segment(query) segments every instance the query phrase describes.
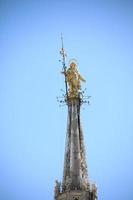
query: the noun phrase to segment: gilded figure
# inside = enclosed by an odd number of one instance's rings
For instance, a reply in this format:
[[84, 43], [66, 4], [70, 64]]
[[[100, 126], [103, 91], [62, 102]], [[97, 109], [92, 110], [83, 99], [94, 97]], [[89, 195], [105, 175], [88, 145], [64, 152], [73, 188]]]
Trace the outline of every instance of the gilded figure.
[[77, 66], [75, 62], [71, 62], [70, 65], [70, 66], [66, 72], [65, 71], [66, 80], [69, 86], [69, 88], [68, 95], [72, 97], [73, 97], [77, 96], [79, 92], [81, 89], [81, 81], [85, 82], [85, 80], [80, 74], [78, 71]]

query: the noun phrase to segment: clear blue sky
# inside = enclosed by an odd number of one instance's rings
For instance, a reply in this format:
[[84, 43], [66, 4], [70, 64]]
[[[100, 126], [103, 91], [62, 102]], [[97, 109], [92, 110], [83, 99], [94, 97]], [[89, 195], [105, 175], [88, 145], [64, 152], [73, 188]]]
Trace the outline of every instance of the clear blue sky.
[[60, 72], [62, 67], [58, 61], [60, 58], [59, 52], [61, 44], [60, 39], [60, 33], [63, 32], [64, 36], [64, 41], [68, 56], [68, 60], [75, 57], [78, 61], [81, 74], [85, 77], [86, 81], [83, 87], [87, 88], [87, 94], [91, 96], [91, 106], [83, 106], [82, 113], [82, 120], [85, 138], [88, 168], [90, 180], [97, 183], [99, 200], [133, 200], [133, 1], [129, 0], [84, 0], [80, 1], [72, 0], [65, 1], [39, 0], [1, 0], [0, 3], [0, 163], [0, 200], [53, 200], [54, 183], [55, 179], [62, 179], [67, 113], [67, 107], [60, 107], [55, 97], [61, 95], [60, 89], [64, 89], [64, 82], [63, 77]]

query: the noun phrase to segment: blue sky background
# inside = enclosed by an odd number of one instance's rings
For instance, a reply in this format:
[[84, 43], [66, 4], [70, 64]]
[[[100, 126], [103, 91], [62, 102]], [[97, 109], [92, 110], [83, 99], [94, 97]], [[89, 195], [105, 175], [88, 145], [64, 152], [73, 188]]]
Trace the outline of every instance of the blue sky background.
[[63, 1], [41, 0], [25, 0], [19, 1], [11, 0], [0, 0], [0, 139], [0, 200], [53, 200], [54, 183], [55, 179], [62, 179], [67, 113], [67, 106], [60, 107], [55, 97], [61, 95], [60, 89], [64, 89], [64, 79], [60, 72], [61, 68], [59, 61], [60, 57], [59, 52], [61, 44], [60, 39], [60, 33], [63, 31], [65, 47], [68, 55], [68, 59], [75, 58], [78, 60], [80, 72], [85, 77], [86, 81], [82, 88], [87, 88], [87, 94], [91, 96], [91, 106], [83, 106], [82, 113], [82, 120], [84, 132], [88, 167], [90, 180], [97, 183], [99, 200], [133, 200], [133, 104], [133, 1], [125, 0], [87, 0], [78, 1], [74, 0]]

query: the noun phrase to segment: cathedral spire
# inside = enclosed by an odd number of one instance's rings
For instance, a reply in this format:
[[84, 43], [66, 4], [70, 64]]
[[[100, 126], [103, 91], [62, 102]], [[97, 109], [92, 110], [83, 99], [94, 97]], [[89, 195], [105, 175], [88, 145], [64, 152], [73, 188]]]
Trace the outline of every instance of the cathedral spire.
[[94, 184], [90, 184], [88, 176], [88, 172], [87, 168], [86, 157], [84, 142], [83, 132], [81, 124], [80, 109], [83, 102], [82, 90], [81, 86], [81, 82], [85, 82], [85, 80], [80, 74], [77, 68], [77, 63], [73, 58], [70, 62], [68, 68], [66, 67], [65, 60], [66, 55], [64, 50], [63, 43], [63, 37], [62, 39], [62, 47], [60, 52], [62, 56], [63, 60], [62, 62], [63, 66], [63, 73], [65, 77], [66, 93], [65, 97], [65, 101], [68, 107], [68, 117], [67, 124], [66, 141], [65, 152], [64, 163], [63, 178], [62, 183], [56, 181], [55, 190], [55, 200], [96, 200], [97, 198], [96, 186]]

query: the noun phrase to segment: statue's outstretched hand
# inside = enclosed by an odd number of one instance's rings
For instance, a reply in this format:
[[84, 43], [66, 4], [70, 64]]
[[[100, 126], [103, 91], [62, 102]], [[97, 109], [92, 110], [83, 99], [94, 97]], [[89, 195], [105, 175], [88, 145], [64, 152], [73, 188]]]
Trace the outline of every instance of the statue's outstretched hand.
[[80, 80], [84, 82], [86, 82], [86, 81], [80, 74]]

